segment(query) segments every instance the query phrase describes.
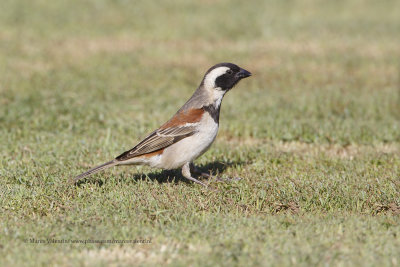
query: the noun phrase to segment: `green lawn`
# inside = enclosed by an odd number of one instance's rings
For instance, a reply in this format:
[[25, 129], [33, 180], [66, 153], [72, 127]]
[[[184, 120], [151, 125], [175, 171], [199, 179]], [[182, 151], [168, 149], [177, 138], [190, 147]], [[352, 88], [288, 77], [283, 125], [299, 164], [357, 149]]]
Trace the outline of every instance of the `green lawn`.
[[[394, 266], [400, 263], [400, 1], [210, 1], [124, 1], [88, 0], [39, 1], [1, 0], [0, 8], [0, 265], [9, 266], [56, 264], [60, 266], [153, 265], [161, 264], [203, 266], [230, 265], [305, 266]], [[67, 180], [91, 167], [109, 160], [130, 148], [171, 116], [191, 95], [210, 66], [223, 61], [234, 62], [252, 72], [254, 76], [243, 81], [225, 97], [222, 109], [220, 131], [215, 143], [208, 152], [196, 161], [199, 166], [223, 177], [242, 177], [240, 181], [228, 183], [210, 181], [211, 189], [205, 189], [182, 178], [179, 170], [166, 172], [145, 167], [123, 167], [111, 169], [91, 177], [78, 186], [68, 185]], [[146, 244], [109, 244], [101, 243], [71, 244], [75, 240], [151, 240]], [[69, 240], [67, 244], [43, 244], [37, 242], [48, 239]]]

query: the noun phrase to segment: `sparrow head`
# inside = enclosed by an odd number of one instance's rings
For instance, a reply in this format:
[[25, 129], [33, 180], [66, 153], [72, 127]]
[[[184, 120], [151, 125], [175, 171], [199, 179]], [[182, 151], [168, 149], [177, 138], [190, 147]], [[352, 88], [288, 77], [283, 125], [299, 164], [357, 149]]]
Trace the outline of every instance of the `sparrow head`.
[[210, 68], [206, 73], [203, 79], [202, 85], [208, 90], [215, 90], [222, 91], [226, 92], [233, 88], [241, 79], [251, 76], [250, 72], [244, 69], [243, 69], [236, 65], [231, 63], [219, 63]]
[[185, 104], [180, 110], [180, 111], [184, 110], [185, 111], [195, 108], [201, 108], [212, 105], [215, 111], [219, 114], [219, 109], [221, 105], [222, 100], [226, 92], [233, 88], [241, 79], [251, 76], [250, 72], [234, 64], [230, 63], [219, 63], [210, 68], [206, 73], [200, 85], [189, 100]]

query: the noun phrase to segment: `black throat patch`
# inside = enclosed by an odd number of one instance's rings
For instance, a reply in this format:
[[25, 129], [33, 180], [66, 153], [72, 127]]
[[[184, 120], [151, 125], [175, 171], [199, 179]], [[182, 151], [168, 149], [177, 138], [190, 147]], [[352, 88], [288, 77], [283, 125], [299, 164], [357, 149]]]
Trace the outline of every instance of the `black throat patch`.
[[215, 104], [209, 104], [211, 105], [204, 106], [203, 108], [206, 112], [210, 113], [209, 114], [215, 122], [216, 123], [218, 124], [219, 123], [220, 107], [220, 105], [217, 109], [215, 106]]

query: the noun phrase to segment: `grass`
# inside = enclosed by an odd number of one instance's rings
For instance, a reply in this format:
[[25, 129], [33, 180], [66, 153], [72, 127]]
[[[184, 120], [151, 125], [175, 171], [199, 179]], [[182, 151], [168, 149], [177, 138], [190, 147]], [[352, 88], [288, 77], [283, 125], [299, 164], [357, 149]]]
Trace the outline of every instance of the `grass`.
[[[1, 2], [0, 28], [0, 266], [75, 265], [147, 265], [166, 264], [182, 266], [249, 265], [287, 266], [292, 265], [333, 265], [394, 266], [400, 263], [400, 145], [399, 18], [400, 6], [397, 1], [227, 1], [166, 1], [161, 3], [118, 1], [6, 1]], [[220, 131], [213, 148], [195, 162], [205, 171], [209, 170], [223, 177], [242, 177], [241, 181], [229, 183], [211, 182], [213, 191], [184, 181], [178, 171], [165, 172], [144, 167], [120, 167], [93, 176], [78, 186], [69, 186], [66, 180], [96, 165], [109, 160], [130, 148], [144, 136], [165, 121], [190, 97], [207, 68], [220, 61], [234, 62], [254, 73], [226, 96], [222, 109]], [[150, 240], [150, 244], [71, 244], [71, 240], [89, 240], [93, 239]], [[69, 244], [40, 244], [38, 240], [70, 240]]]

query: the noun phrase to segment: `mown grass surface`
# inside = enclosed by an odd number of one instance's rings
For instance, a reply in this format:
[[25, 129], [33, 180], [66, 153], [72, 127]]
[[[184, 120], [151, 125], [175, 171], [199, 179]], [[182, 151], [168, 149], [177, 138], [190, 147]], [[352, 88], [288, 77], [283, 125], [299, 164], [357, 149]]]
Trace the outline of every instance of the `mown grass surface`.
[[[203, 2], [169, 1], [163, 3], [116, 1], [6, 1], [0, 3], [0, 195], [0, 262], [4, 265], [99, 265], [160, 264], [209, 266], [226, 265], [398, 265], [400, 261], [400, 132], [399, 51], [400, 6], [397, 1], [337, 1], [329, 3], [318, 1], [207, 1]], [[222, 109], [220, 134], [210, 151], [196, 161], [199, 166], [223, 177], [242, 177], [241, 181], [230, 183], [211, 182], [212, 191], [182, 180], [179, 171], [164, 172], [144, 167], [121, 167], [93, 176], [77, 187], [66, 184], [69, 178], [130, 148], [144, 136], [170, 117], [190, 96], [209, 67], [220, 61], [235, 62], [254, 73], [226, 96]], [[24, 241], [31, 239], [151, 239], [151, 244], [34, 244]]]

